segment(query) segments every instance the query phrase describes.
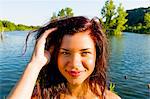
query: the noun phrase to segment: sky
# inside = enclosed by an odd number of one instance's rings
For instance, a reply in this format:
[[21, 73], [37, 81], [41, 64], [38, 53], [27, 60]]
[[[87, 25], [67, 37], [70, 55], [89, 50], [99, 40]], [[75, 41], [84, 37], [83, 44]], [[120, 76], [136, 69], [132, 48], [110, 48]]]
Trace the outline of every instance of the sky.
[[[73, 12], [75, 16], [82, 15], [90, 17], [94, 17], [95, 16], [100, 17], [101, 15], [101, 10], [104, 5], [106, 0], [0, 0], [0, 20], [7, 20], [15, 23], [16, 24], [35, 25], [35, 26], [40, 25], [40, 26], [48, 22], [54, 12], [57, 13], [63, 8], [69, 7], [73, 9]], [[127, 10], [142, 7], [150, 7], [150, 0], [113, 0], [115, 5], [118, 6], [121, 2], [125, 10]]]

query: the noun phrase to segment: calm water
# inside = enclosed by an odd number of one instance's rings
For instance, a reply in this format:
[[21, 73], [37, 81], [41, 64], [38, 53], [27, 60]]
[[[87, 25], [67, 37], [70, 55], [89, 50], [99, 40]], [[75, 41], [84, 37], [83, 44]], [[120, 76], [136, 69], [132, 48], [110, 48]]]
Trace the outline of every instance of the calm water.
[[[150, 88], [149, 90], [147, 84], [150, 83], [150, 35], [139, 34], [129, 33], [124, 33], [122, 36], [118, 37], [114, 37], [114, 36], [110, 37], [110, 51], [109, 72], [109, 80], [116, 84], [115, 90], [116, 90], [118, 94], [123, 98], [121, 99], [150, 99]], [[32, 53], [34, 41], [30, 39], [30, 43], [28, 46], [28, 50], [24, 56], [22, 56], [22, 51], [25, 39], [27, 32], [17, 31], [13, 32], [7, 32], [5, 33], [5, 37], [3, 41], [0, 41], [0, 99], [2, 99], [6, 96], [7, 96], [10, 91], [16, 82], [20, 77], [25, 67], [29, 60]]]

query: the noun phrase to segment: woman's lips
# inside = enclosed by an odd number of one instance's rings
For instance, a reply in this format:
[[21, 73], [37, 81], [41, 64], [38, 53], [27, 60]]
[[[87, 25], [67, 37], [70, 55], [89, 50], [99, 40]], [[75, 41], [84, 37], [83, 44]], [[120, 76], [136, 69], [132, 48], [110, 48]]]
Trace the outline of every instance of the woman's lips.
[[73, 77], [77, 77], [81, 75], [82, 74], [80, 73], [84, 71], [77, 71], [71, 70], [72, 71], [67, 71], [69, 75]]

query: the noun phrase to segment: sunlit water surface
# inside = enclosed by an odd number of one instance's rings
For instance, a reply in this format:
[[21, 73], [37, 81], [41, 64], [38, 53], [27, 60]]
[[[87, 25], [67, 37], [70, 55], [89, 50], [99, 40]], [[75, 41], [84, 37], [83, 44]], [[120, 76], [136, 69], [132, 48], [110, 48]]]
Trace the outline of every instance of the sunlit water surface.
[[[109, 79], [111, 82], [115, 83], [115, 90], [122, 98], [123, 99], [150, 99], [150, 89], [148, 89], [148, 84], [150, 84], [150, 35], [141, 34], [129, 33], [125, 32], [122, 36], [113, 36], [109, 37], [110, 50], [109, 69], [108, 71]], [[23, 51], [23, 48], [26, 36], [28, 32], [26, 31], [16, 31], [12, 32], [4, 32], [5, 36], [3, 41], [0, 41], [0, 99], [4, 99], [9, 93], [12, 88], [16, 83], [20, 77], [23, 71], [31, 56], [33, 50], [34, 40], [35, 39], [30, 39], [28, 46], [28, 49], [25, 55], [22, 55]]]

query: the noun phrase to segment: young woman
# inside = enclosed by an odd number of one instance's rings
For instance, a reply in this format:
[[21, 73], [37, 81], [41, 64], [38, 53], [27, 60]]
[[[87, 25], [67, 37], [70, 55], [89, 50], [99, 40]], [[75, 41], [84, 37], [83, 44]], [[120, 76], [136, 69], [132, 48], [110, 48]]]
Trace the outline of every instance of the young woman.
[[29, 98], [36, 99], [120, 99], [120, 97], [113, 93], [108, 90], [106, 86], [106, 81], [107, 75], [106, 77], [107, 65], [107, 40], [105, 35], [103, 32], [102, 27], [100, 22], [93, 18], [92, 20], [82, 16], [75, 16], [77, 17], [72, 17], [61, 19], [57, 19], [52, 21], [45, 26], [37, 30], [36, 39], [36, 43], [32, 57], [23, 74], [20, 80], [14, 89], [13, 89], [8, 98], [11, 99], [31, 99]]

